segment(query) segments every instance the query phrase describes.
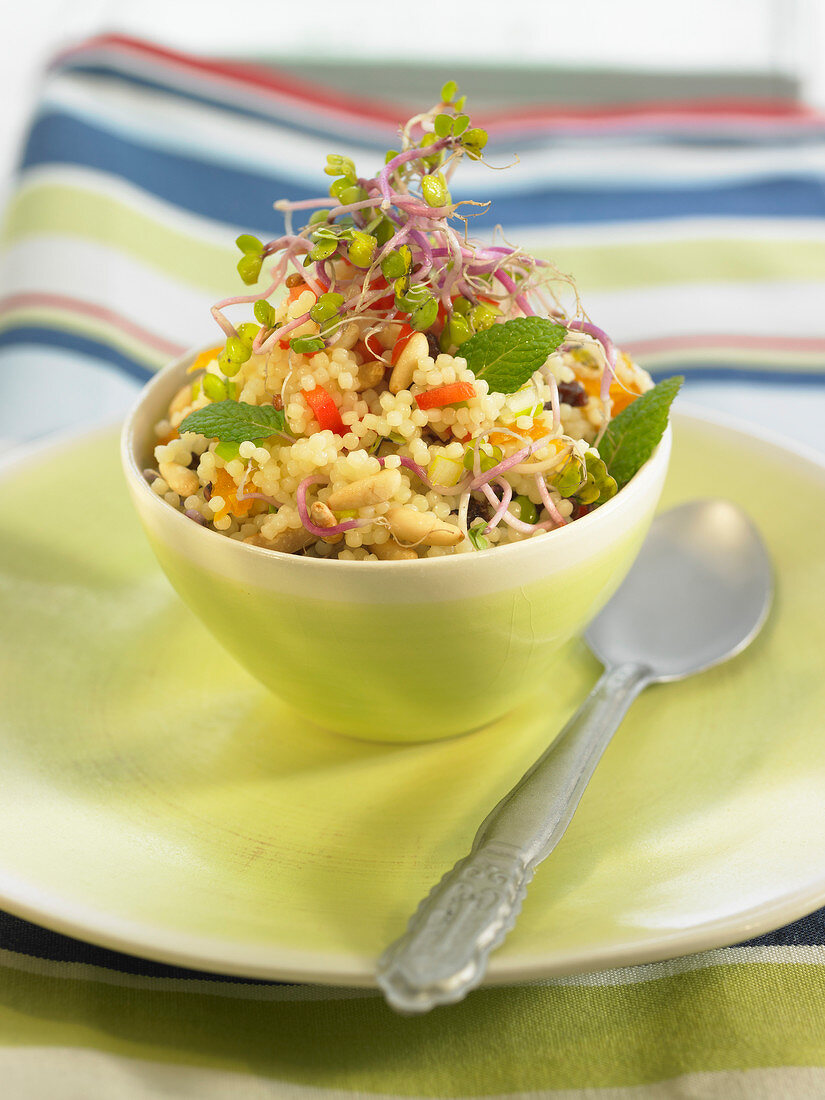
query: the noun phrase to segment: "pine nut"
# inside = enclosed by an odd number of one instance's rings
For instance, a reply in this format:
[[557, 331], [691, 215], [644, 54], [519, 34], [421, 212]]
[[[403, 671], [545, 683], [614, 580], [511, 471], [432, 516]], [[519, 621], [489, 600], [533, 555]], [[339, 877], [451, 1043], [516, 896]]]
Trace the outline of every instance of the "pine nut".
[[402, 477], [399, 469], [387, 469], [369, 477], [359, 479], [333, 492], [327, 499], [327, 506], [334, 511], [352, 510], [390, 500], [400, 488], [402, 483]]
[[414, 549], [402, 546], [391, 537], [386, 542], [379, 544], [374, 544], [367, 547], [368, 550], [381, 560], [411, 560], [419, 558]]
[[[325, 528], [336, 526], [339, 522], [330, 509], [323, 501], [315, 500], [310, 507], [310, 515], [312, 520], [317, 526]], [[340, 541], [342, 535], [338, 534], [334, 536], [325, 537], [323, 541], [332, 544]]]
[[354, 347], [360, 338], [361, 332], [360, 326], [354, 322], [349, 322], [343, 329], [339, 338], [335, 343], [333, 348], [342, 348], [348, 350]]
[[459, 544], [463, 537], [461, 530], [441, 520], [430, 512], [420, 512], [416, 509], [403, 506], [396, 506], [388, 511], [385, 517], [388, 522], [392, 535], [401, 542], [417, 544], [446, 546]]
[[381, 346], [386, 350], [392, 348], [399, 337], [402, 330], [400, 323], [390, 323], [379, 328], [376, 333], [376, 338]]
[[196, 493], [200, 486], [197, 474], [193, 471], [175, 462], [163, 462], [159, 464], [160, 474], [172, 490], [184, 498]]
[[410, 386], [418, 361], [429, 355], [429, 347], [426, 336], [421, 332], [416, 332], [409, 340], [403, 349], [393, 369], [389, 384], [390, 393], [397, 394]]
[[278, 534], [272, 539], [268, 539], [259, 533], [245, 537], [243, 542], [250, 545], [290, 554], [304, 548], [315, 540], [315, 536], [302, 527], [288, 529]]
[[310, 514], [313, 521], [317, 526], [326, 528], [335, 526], [338, 522], [329, 507], [323, 501], [314, 501], [310, 508]]
[[383, 363], [377, 360], [371, 360], [358, 367], [356, 382], [354, 388], [356, 392], [361, 392], [376, 387], [383, 379], [386, 367]]

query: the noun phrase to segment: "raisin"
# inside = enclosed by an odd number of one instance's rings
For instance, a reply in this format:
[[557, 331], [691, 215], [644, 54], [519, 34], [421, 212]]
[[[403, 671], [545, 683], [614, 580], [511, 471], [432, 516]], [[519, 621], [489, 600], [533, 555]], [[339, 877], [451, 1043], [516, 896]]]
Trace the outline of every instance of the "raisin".
[[278, 394], [273, 397], [272, 404], [276, 411], [283, 411], [283, 400], [280, 394]]
[[204, 498], [207, 502], [211, 499], [212, 493], [212, 483], [207, 483], [204, 487], [203, 492]]
[[478, 499], [474, 495], [470, 497], [468, 508], [467, 520], [468, 528], [476, 519], [482, 519], [487, 523], [492, 517], [492, 512], [489, 503], [486, 499]]
[[[588, 400], [586, 392], [583, 386], [578, 381], [572, 382], [562, 382], [558, 384], [559, 401], [574, 407], [586, 406]], [[549, 403], [544, 408], [551, 407]]]
[[427, 339], [430, 357], [431, 357], [435, 360], [441, 352], [438, 339], [433, 333], [428, 331], [425, 335]]
[[286, 278], [285, 283], [286, 287], [290, 289], [305, 284], [305, 279], [298, 273], [296, 272], [291, 274]]

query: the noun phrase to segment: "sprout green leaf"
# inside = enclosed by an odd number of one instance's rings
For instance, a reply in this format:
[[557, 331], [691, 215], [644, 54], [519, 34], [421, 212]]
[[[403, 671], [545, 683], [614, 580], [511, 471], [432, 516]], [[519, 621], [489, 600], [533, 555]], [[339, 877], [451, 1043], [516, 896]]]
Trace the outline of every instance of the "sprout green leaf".
[[489, 542], [483, 533], [486, 527], [486, 522], [482, 519], [477, 519], [472, 523], [468, 529], [468, 537], [474, 548], [479, 551], [489, 548]]

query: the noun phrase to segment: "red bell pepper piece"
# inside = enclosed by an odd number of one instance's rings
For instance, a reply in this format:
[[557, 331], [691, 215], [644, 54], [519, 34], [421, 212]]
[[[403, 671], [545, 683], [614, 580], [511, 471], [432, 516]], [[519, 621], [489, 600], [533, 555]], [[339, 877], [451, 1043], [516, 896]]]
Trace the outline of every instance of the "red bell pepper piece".
[[432, 388], [416, 395], [415, 399], [420, 410], [425, 410], [447, 406], [468, 400], [477, 395], [474, 386], [467, 382], [454, 382]]
[[339, 410], [330, 394], [324, 387], [317, 385], [314, 389], [308, 392], [304, 391], [303, 395], [319, 425], [322, 430], [330, 430], [335, 434], [342, 436], [346, 434], [347, 430], [341, 418]]

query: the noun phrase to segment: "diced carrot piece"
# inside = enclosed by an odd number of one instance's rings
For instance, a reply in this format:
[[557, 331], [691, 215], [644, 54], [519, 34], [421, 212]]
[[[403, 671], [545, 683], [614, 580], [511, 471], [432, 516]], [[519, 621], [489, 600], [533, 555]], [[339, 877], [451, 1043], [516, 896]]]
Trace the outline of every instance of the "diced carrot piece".
[[187, 369], [187, 373], [193, 373], [206, 368], [209, 364], [223, 350], [223, 345], [218, 345], [200, 353], [193, 362]]
[[217, 471], [213, 487], [213, 495], [220, 495], [224, 500], [224, 507], [216, 513], [214, 518], [220, 519], [231, 513], [238, 518], [245, 517], [256, 503], [254, 499], [237, 500], [237, 486], [233, 478], [223, 467]]

